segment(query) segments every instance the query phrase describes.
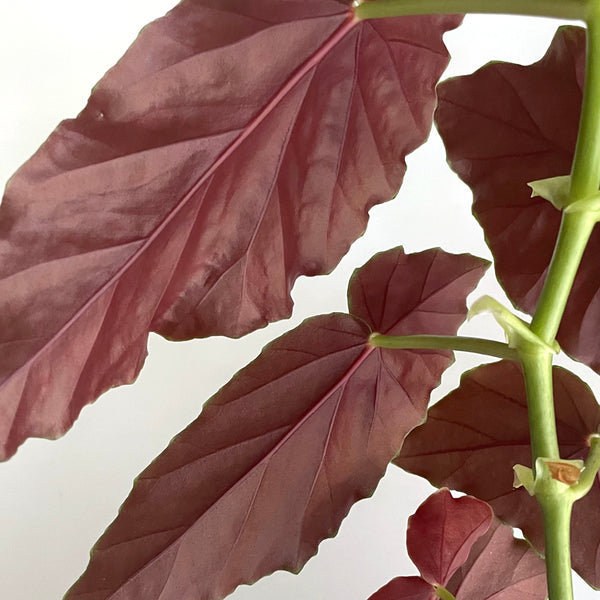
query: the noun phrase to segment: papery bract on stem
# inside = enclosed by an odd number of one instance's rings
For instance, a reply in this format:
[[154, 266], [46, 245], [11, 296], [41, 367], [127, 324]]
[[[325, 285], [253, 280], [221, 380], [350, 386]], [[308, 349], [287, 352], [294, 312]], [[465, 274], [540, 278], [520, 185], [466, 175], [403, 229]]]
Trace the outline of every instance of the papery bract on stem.
[[298, 276], [329, 272], [366, 227], [368, 208], [395, 196], [405, 172], [404, 157], [427, 138], [435, 99], [434, 87], [449, 58], [440, 36], [460, 22], [460, 17], [425, 17], [369, 23], [354, 20], [349, 0], [291, 0], [185, 0], [163, 18], [147, 26], [121, 60], [98, 83], [80, 116], [62, 123], [39, 150], [10, 180], [0, 208], [0, 429], [0, 458], [8, 458], [28, 436], [57, 438], [69, 428], [83, 407], [109, 387], [133, 381], [143, 364], [149, 330], [176, 340], [212, 335], [239, 336], [291, 313], [290, 289]]
[[208, 402], [199, 417], [142, 473], [116, 519], [96, 545], [87, 571], [65, 597], [69, 600], [133, 599], [146, 600], [179, 600], [184, 597], [220, 599], [242, 583], [250, 583], [280, 568], [296, 572], [316, 551], [320, 541], [334, 534], [353, 503], [372, 493], [390, 461], [398, 452], [407, 433], [424, 418], [429, 396], [452, 359], [451, 352], [384, 350], [367, 344], [373, 329], [402, 336], [421, 331], [454, 334], [466, 315], [465, 299], [487, 267], [487, 262], [468, 255], [449, 255], [438, 249], [408, 256], [399, 249], [380, 253], [354, 274], [349, 286], [350, 313], [314, 317], [267, 346], [262, 354]]

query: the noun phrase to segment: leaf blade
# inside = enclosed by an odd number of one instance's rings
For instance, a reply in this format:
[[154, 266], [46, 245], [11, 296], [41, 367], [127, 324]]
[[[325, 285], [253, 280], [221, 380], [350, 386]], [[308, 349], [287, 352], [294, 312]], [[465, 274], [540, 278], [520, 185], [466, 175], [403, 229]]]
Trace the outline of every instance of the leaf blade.
[[[299, 570], [324, 538], [334, 534], [353, 503], [371, 494], [408, 431], [423, 419], [429, 394], [452, 357], [427, 352], [403, 353], [393, 359], [379, 349], [368, 346], [370, 327], [352, 315], [317, 316], [271, 344], [210, 401], [201, 414], [141, 476], [117, 518], [97, 544], [88, 570], [66, 597], [89, 600], [128, 598], [180, 598], [183, 590], [205, 598], [223, 597], [241, 583], [248, 583], [276, 569]], [[418, 284], [420, 272], [436, 261], [456, 266], [437, 271], [438, 287], [464, 300], [487, 266], [483, 260], [476, 269], [472, 257], [443, 255], [440, 250], [406, 256], [400, 249], [378, 255], [367, 264], [368, 272], [391, 255], [404, 267], [388, 287], [412, 285], [405, 276], [412, 269]], [[415, 307], [396, 304], [397, 320], [411, 326], [410, 313]], [[446, 331], [457, 330], [461, 316], [450, 314], [444, 317]], [[427, 367], [417, 376], [416, 367], [423, 364]], [[458, 288], [448, 285], [456, 277]]]
[[431, 584], [430, 584], [420, 577], [412, 576], [410, 577], [396, 577], [368, 598], [371, 600], [435, 600], [437, 597]]
[[501, 600], [544, 600], [547, 594], [545, 563], [525, 541], [514, 539], [511, 528], [502, 524], [498, 518], [494, 518], [488, 531], [474, 545], [468, 559], [448, 584], [449, 591], [462, 600], [479, 600], [483, 598], [497, 598]]
[[[459, 24], [456, 17], [392, 21], [384, 26], [353, 23], [348, 1], [316, 0], [300, 4], [267, 0], [248, 4], [237, 0], [224, 3], [186, 1], [146, 28], [121, 61], [99, 82], [82, 114], [64, 123], [9, 182], [0, 211], [0, 346], [9, 350], [0, 355], [1, 417], [0, 458], [8, 458], [27, 437], [58, 437], [68, 429], [83, 407], [108, 388], [133, 381], [143, 364], [149, 330], [178, 340], [215, 334], [237, 336], [290, 314], [290, 288], [298, 275], [329, 272], [365, 227], [369, 207], [393, 197], [402, 180], [404, 155], [425, 140], [434, 102], [434, 86], [447, 61], [440, 33]], [[420, 120], [383, 104], [402, 82], [414, 79], [416, 71], [423, 75], [408, 102]], [[397, 37], [408, 40], [407, 52], [376, 57], [364, 40], [377, 38], [384, 46]], [[71, 369], [57, 363], [63, 353], [76, 358]], [[379, 93], [369, 92], [372, 76], [381, 78]], [[383, 118], [378, 124], [370, 118], [377, 110]], [[378, 70], [363, 68], [372, 59]], [[58, 372], [48, 377], [51, 364]]]
[[454, 499], [448, 489], [442, 489], [430, 496], [409, 519], [407, 534], [407, 547], [409, 555], [425, 580], [431, 584], [445, 586], [459, 568], [465, 563], [475, 542], [486, 533], [492, 523], [493, 511], [485, 502], [469, 496]]

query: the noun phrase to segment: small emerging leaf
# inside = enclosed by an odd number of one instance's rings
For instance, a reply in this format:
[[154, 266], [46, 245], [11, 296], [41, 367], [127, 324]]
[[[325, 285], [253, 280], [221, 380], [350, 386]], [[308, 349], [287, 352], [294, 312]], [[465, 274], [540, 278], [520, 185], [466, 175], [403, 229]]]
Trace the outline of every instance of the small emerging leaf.
[[423, 578], [407, 577], [397, 577], [377, 592], [368, 600], [394, 600], [408, 598], [419, 600], [445, 599], [453, 597], [457, 600], [478, 600], [496, 598], [504, 600], [543, 600], [546, 596], [545, 564], [525, 541], [514, 539], [511, 528], [504, 525], [495, 517], [489, 505], [470, 496], [454, 499], [448, 490], [442, 489], [428, 498], [410, 519], [407, 537], [409, 552], [422, 574]]
[[454, 499], [447, 489], [443, 489], [429, 497], [409, 520], [407, 532], [407, 547], [409, 555], [425, 580], [431, 584], [445, 586], [457, 570], [467, 559], [474, 543], [489, 529], [493, 516], [492, 510], [488, 504], [469, 496]]
[[458, 600], [482, 600], [486, 599], [509, 600], [544, 600], [547, 596], [546, 571], [544, 562], [526, 541], [515, 539], [511, 528], [501, 523], [500, 519], [494, 518], [488, 532], [477, 541], [472, 549], [468, 560], [457, 572], [446, 587]]

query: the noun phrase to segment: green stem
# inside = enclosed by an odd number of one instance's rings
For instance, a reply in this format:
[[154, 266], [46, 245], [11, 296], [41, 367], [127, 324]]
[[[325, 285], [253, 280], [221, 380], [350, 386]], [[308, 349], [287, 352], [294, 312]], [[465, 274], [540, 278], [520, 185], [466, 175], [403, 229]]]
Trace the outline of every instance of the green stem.
[[597, 194], [600, 184], [600, 112], [597, 108], [600, 104], [600, 2], [596, 0], [585, 0], [586, 10], [587, 37], [586, 70], [584, 91], [580, 124], [574, 160], [572, 165], [570, 194], [572, 201], [580, 200]]
[[[595, 0], [580, 3], [586, 7], [587, 34], [586, 77], [581, 116], [575, 154], [572, 168], [568, 204], [597, 195], [600, 184], [600, 102], [600, 2]], [[555, 250], [550, 264], [548, 273], [531, 326], [532, 331], [545, 342], [550, 343], [556, 335], [580, 261], [596, 221], [596, 216], [592, 213], [564, 213]]]
[[553, 342], [559, 327], [576, 274], [588, 241], [595, 224], [595, 218], [593, 214], [582, 212], [580, 213], [563, 213], [559, 234], [548, 272], [531, 325], [531, 329], [540, 339], [549, 344]]
[[369, 342], [371, 346], [395, 349], [430, 349], [463, 351], [477, 353], [509, 360], [519, 360], [518, 353], [506, 344], [500, 342], [478, 338], [455, 336], [418, 335], [406, 336], [388, 336], [374, 333], [370, 338]]
[[385, 17], [430, 14], [468, 13], [499, 14], [510, 14], [530, 16], [544, 16], [565, 19], [584, 20], [587, 14], [586, 3], [582, 0], [373, 0], [359, 3], [355, 9], [355, 14], [358, 19], [367, 19]]
[[525, 382], [528, 407], [528, 415], [531, 441], [532, 461], [534, 468], [538, 457], [560, 459], [557, 437], [553, 396], [552, 367], [552, 355], [548, 352], [532, 347], [531, 352], [521, 352], [521, 359]]
[[[374, 0], [356, 5], [355, 14], [358, 19], [425, 14], [438, 14], [472, 12], [535, 15], [585, 20], [587, 25], [586, 80], [578, 138], [572, 167], [567, 205], [586, 200], [598, 194], [600, 183], [600, 55], [600, 0]], [[590, 455], [578, 484], [567, 490], [562, 483], [550, 480], [535, 492], [543, 512], [548, 589], [550, 600], [573, 600], [570, 555], [570, 520], [573, 501], [587, 491], [600, 465], [600, 442], [593, 440]], [[565, 212], [554, 252], [530, 329], [546, 345], [553, 346], [580, 262], [597, 219], [593, 212]], [[552, 354], [538, 344], [525, 341], [519, 347], [519, 356], [523, 367], [527, 396], [533, 463], [535, 467], [538, 458], [560, 459], [553, 402]], [[497, 342], [467, 338], [454, 338], [443, 336], [411, 336], [396, 338], [374, 335], [371, 340], [372, 345], [399, 348], [414, 347], [472, 351], [507, 358], [507, 347]]]
[[442, 586], [435, 586], [435, 592], [436, 596], [442, 600], [456, 600], [455, 596], [445, 588]]
[[573, 600], [572, 578], [570, 548], [570, 526], [571, 512], [573, 501], [565, 494], [555, 494], [548, 496], [538, 497], [541, 507], [543, 516], [545, 540], [545, 554], [548, 589], [549, 600]]
[[[578, 138], [572, 169], [567, 205], [590, 198], [597, 194], [600, 181], [600, 62], [600, 0], [588, 0], [585, 4], [588, 29], [587, 36], [586, 81]], [[531, 326], [531, 331], [547, 344], [551, 344], [556, 336], [579, 265], [597, 218], [593, 212], [564, 212], [558, 238], [545, 282]], [[566, 492], [555, 486], [536, 494], [542, 509], [544, 525], [546, 565], [549, 596], [550, 600], [573, 600], [570, 555], [570, 518], [573, 501], [586, 491], [592, 470], [600, 466], [600, 452], [595, 440], [589, 461], [590, 471], [584, 471], [579, 483]], [[521, 354], [526, 385], [533, 459], [533, 465], [541, 457], [554, 458], [559, 457], [554, 414], [552, 384], [552, 367], [550, 354], [539, 351]]]

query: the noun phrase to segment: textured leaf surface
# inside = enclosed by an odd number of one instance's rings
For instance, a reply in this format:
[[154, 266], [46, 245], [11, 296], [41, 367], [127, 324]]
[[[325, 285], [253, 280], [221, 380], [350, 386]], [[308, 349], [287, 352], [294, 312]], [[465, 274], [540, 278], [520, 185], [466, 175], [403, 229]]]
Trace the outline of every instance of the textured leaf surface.
[[496, 517], [486, 534], [475, 543], [468, 559], [445, 587], [459, 600], [544, 600], [547, 596], [545, 564], [525, 541], [514, 539], [511, 527], [504, 526]]
[[433, 584], [445, 585], [463, 563], [467, 560], [472, 546], [489, 528], [493, 517], [492, 509], [485, 502], [469, 496], [454, 499], [448, 490], [441, 490], [429, 497], [409, 520], [407, 534], [407, 547], [409, 555], [425, 580]]
[[[404, 335], [417, 331], [454, 333], [466, 315], [465, 299], [485, 270], [485, 262], [467, 255], [455, 256], [436, 250], [407, 256], [399, 249], [377, 255], [354, 276], [349, 287], [349, 302], [354, 316], [341, 314], [316, 317], [267, 346], [261, 355], [209, 401], [198, 419], [174, 439], [169, 448], [141, 475], [119, 515], [95, 547], [88, 570], [67, 596], [68, 600], [222, 598], [241, 583], [249, 583], [277, 569], [299, 570], [324, 538], [334, 535], [353, 502], [371, 494], [410, 429], [423, 420], [430, 392], [451, 360], [449, 353], [380, 350], [367, 345], [371, 329]], [[365, 296], [365, 290], [380, 283], [379, 296]]]
[[[430, 409], [427, 422], [408, 436], [396, 464], [409, 471], [425, 477], [437, 486], [445, 486], [468, 493], [488, 502], [500, 519], [522, 529], [526, 536], [539, 550], [543, 551], [543, 532], [540, 513], [536, 500], [523, 488], [513, 489], [513, 464], [531, 465], [525, 391], [520, 367], [515, 363], [503, 361], [474, 369], [463, 376], [460, 387]], [[600, 410], [589, 388], [578, 377], [563, 369], [554, 367], [554, 381], [557, 427], [561, 456], [566, 459], [585, 458], [588, 452], [587, 437], [600, 428]], [[574, 505], [571, 546], [573, 567], [591, 584], [600, 588], [600, 516], [597, 509], [600, 504], [600, 483], [598, 477], [590, 493]]]
[[460, 600], [542, 600], [546, 597], [545, 564], [525, 541], [514, 539], [511, 528], [504, 525], [496, 518], [488, 504], [470, 496], [454, 499], [446, 488], [430, 496], [410, 519], [407, 534], [407, 546], [412, 559], [421, 572], [422, 577], [400, 577], [393, 580], [373, 595], [369, 600], [399, 600], [403, 599], [428, 600], [438, 597], [435, 590], [438, 585], [444, 587]]
[[56, 437], [65, 432], [85, 405], [111, 386], [133, 381], [143, 363], [149, 330], [177, 340], [216, 334], [238, 336], [291, 313], [290, 287], [299, 275], [329, 272], [365, 228], [368, 208], [395, 196], [405, 171], [404, 157], [427, 138], [434, 102], [434, 86], [448, 59], [440, 35], [460, 22], [458, 17], [430, 17], [355, 23], [348, 0], [290, 0], [185, 0], [165, 17], [147, 26], [120, 62], [97, 84], [85, 109], [76, 119], [65, 121], [9, 182], [0, 211], [0, 458], [10, 456], [27, 436]]
[[[560, 213], [547, 201], [539, 197], [532, 198], [527, 182], [569, 174], [574, 153], [582, 95], [585, 53], [585, 31], [577, 27], [564, 27], [559, 29], [547, 53], [539, 62], [527, 67], [504, 63], [493, 63], [468, 76], [447, 81], [440, 85], [436, 123], [446, 146], [451, 166], [472, 189], [474, 196], [473, 211], [484, 229], [487, 241], [494, 256], [497, 275], [510, 298], [521, 310], [533, 313], [552, 254], [560, 223]], [[600, 338], [597, 333], [600, 322], [600, 271], [597, 264], [600, 251], [600, 232], [597, 228], [593, 233], [579, 270], [557, 339], [565, 351], [600, 372]]]
[[413, 576], [411, 577], [396, 577], [368, 598], [370, 600], [436, 600], [437, 596], [432, 585], [420, 577]]

